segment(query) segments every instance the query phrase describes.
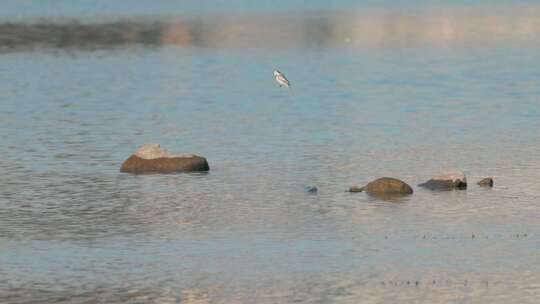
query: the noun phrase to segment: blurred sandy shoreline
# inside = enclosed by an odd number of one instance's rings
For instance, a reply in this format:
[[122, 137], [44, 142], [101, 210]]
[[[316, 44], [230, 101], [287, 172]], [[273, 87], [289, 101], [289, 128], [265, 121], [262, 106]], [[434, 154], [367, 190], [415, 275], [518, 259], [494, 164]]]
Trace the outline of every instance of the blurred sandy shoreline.
[[151, 18], [143, 18], [95, 23], [84, 23], [66, 20], [45, 20], [29, 23], [0, 23], [0, 51], [7, 52], [21, 49], [25, 50], [44, 47], [51, 48], [99, 48], [130, 44], [191, 46], [225, 48], [239, 48], [262, 47], [266, 49], [311, 46], [339, 47], [344, 46], [374, 48], [400, 46], [420, 46], [471, 45], [514, 42], [540, 43], [540, 5], [523, 5], [519, 6], [475, 6], [443, 8], [395, 9], [379, 9], [373, 8], [357, 11], [308, 12], [289, 14], [264, 14], [260, 13]]

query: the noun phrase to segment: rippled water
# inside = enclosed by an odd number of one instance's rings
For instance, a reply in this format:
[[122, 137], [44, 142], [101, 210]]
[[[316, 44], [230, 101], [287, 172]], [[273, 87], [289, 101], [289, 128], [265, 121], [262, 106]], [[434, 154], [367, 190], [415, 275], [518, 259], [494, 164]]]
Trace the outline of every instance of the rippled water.
[[[23, 22], [0, 25], [0, 40], [10, 42], [0, 49], [0, 171], [0, 302], [141, 303], [290, 303], [426, 302], [431, 303], [536, 303], [540, 297], [539, 177], [540, 173], [540, 24], [534, 17], [537, 7], [490, 11], [487, 6], [470, 11], [465, 8], [429, 11], [381, 9], [364, 12], [308, 12], [278, 15], [243, 15], [236, 21], [226, 17], [202, 18], [117, 21], [102, 24], [97, 37], [92, 26], [46, 20], [34, 28]], [[173, 152], [196, 153], [209, 158], [210, 173], [136, 176], [119, 173], [120, 164], [143, 143], [158, 143]], [[414, 195], [395, 201], [385, 201], [346, 192], [350, 185], [361, 185], [381, 176], [395, 176], [414, 186]], [[467, 191], [429, 192], [414, 185], [446, 170], [463, 170], [471, 183]], [[276, 66], [293, 82], [291, 91], [279, 88], [271, 76]], [[483, 189], [474, 184], [484, 176], [494, 176], [495, 188]], [[273, 17], [280, 21], [277, 26], [291, 29], [280, 36], [271, 30]], [[307, 184], [319, 187], [318, 195], [309, 195], [303, 191]], [[367, 28], [379, 29], [390, 20], [398, 20], [369, 36]], [[149, 27], [159, 39], [143, 35]], [[35, 44], [36, 30], [45, 38]]]

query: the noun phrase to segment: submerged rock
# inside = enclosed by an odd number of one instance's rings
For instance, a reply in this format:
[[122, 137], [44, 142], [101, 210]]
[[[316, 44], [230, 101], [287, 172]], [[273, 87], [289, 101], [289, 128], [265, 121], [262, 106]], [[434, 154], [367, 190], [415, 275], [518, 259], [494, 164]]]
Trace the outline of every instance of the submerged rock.
[[486, 178], [485, 178], [479, 181], [477, 184], [483, 187], [493, 187], [494, 183], [493, 179], [490, 177]]
[[351, 186], [348, 191], [349, 192], [353, 193], [365, 191], [364, 190], [365, 187]]
[[453, 173], [449, 173], [438, 176], [432, 178], [426, 182], [418, 185], [418, 186], [427, 188], [431, 190], [442, 190], [463, 189], [467, 189], [467, 181], [464, 172], [455, 172]]
[[402, 181], [398, 179], [388, 177], [384, 177], [373, 181], [369, 183], [363, 188], [368, 194], [376, 196], [389, 196], [396, 195], [398, 196], [412, 194], [413, 190], [409, 185]]
[[171, 154], [166, 150], [161, 148], [159, 144], [146, 144], [141, 147], [122, 164], [120, 171], [137, 174], [160, 173], [190, 172], [199, 171], [209, 171], [209, 166], [207, 161], [205, 158], [191, 154]]
[[305, 189], [306, 192], [312, 194], [316, 194], [318, 192], [318, 188], [315, 186], [306, 186]]

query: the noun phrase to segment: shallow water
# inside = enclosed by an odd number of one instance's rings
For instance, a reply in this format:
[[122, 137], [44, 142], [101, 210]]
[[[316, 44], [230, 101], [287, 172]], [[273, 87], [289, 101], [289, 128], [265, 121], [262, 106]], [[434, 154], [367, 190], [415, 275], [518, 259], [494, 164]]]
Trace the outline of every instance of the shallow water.
[[[29, 26], [35, 16], [0, 27], [0, 38], [10, 42], [0, 49], [0, 171], [0, 291], [0, 302], [154, 303], [289, 303], [427, 302], [432, 303], [536, 303], [540, 295], [540, 244], [538, 206], [540, 195], [540, 22], [534, 18], [540, 7], [447, 7], [416, 10], [384, 7], [355, 11], [303, 11], [293, 2], [294, 13], [264, 14], [271, 8], [244, 11], [237, 19], [219, 15], [189, 15], [181, 18], [148, 16], [126, 21], [119, 17], [101, 24], [100, 36], [84, 36], [95, 26], [41, 19], [36, 27]], [[208, 158], [212, 170], [207, 174], [188, 174], [135, 176], [119, 173], [120, 164], [143, 143], [158, 143], [173, 152], [197, 153]], [[381, 176], [399, 177], [413, 186], [414, 195], [388, 202], [346, 190]], [[471, 184], [467, 191], [430, 192], [414, 186], [434, 175], [447, 170], [464, 170]], [[293, 83], [290, 91], [279, 88], [272, 78], [272, 68], [279, 67]], [[474, 184], [485, 175], [494, 177], [495, 188], [482, 189]], [[46, 24], [56, 24], [56, 29], [46, 29], [39, 44], [31, 37]], [[307, 184], [319, 187], [317, 196], [303, 192]], [[269, 30], [275, 17], [281, 32]], [[158, 38], [143, 35], [148, 27]], [[36, 4], [24, 12], [40, 11]]]

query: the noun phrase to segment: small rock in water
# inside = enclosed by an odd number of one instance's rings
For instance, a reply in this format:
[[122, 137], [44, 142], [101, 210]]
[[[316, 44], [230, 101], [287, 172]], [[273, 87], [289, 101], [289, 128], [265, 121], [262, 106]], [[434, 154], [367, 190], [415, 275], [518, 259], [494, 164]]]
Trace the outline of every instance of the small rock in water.
[[432, 178], [426, 182], [418, 185], [418, 186], [427, 188], [431, 190], [442, 190], [463, 189], [467, 189], [467, 181], [464, 172], [455, 172], [441, 175]]
[[318, 188], [314, 186], [306, 186], [305, 189], [306, 192], [312, 194], [316, 194], [318, 192]]
[[352, 193], [360, 192], [364, 191], [364, 187], [352, 186], [351, 186], [348, 191]]
[[146, 144], [141, 147], [122, 164], [120, 171], [137, 174], [156, 173], [169, 173], [182, 172], [205, 171], [209, 171], [209, 166], [207, 161], [205, 158], [191, 154], [171, 154], [166, 150], [161, 148], [159, 144]]
[[488, 177], [481, 180], [477, 183], [479, 186], [486, 187], [493, 187], [494, 183], [492, 178]]
[[398, 196], [409, 195], [413, 193], [413, 189], [407, 184], [399, 179], [387, 177], [383, 177], [373, 181], [367, 184], [363, 189], [370, 195], [383, 198], [389, 198], [394, 196]]

